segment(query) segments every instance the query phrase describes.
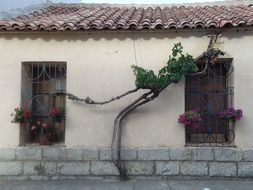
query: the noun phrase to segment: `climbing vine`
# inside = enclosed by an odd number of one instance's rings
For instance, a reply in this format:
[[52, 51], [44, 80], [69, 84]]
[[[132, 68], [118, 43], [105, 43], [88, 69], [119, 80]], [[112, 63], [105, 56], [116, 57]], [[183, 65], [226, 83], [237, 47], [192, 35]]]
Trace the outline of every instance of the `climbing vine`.
[[[136, 88], [132, 90], [126, 92], [118, 96], [105, 101], [95, 101], [88, 97], [84, 99], [78, 97], [70, 93], [66, 93], [69, 99], [84, 102], [87, 104], [94, 104], [103, 105], [122, 98], [141, 89], [147, 90], [139, 97], [120, 111], [114, 121], [114, 127], [112, 143], [111, 147], [112, 149], [112, 159], [119, 171], [121, 179], [127, 179], [127, 171], [125, 163], [121, 159], [121, 143], [122, 125], [123, 119], [125, 119], [127, 115], [137, 108], [149, 102], [158, 97], [161, 92], [172, 83], [178, 83], [181, 79], [187, 75], [200, 75], [204, 72], [207, 67], [208, 62], [214, 63], [218, 55], [225, 53], [213, 47], [213, 43], [216, 43], [217, 35], [211, 35], [210, 42], [206, 51], [202, 55], [195, 59], [193, 59], [193, 56], [183, 52], [183, 46], [179, 43], [175, 44], [172, 50], [172, 54], [170, 55], [166, 65], [160, 69], [157, 75], [151, 70], [147, 70], [143, 68], [136, 65], [132, 66], [133, 71], [136, 77], [135, 82]], [[200, 59], [205, 60], [206, 65], [203, 70], [198, 72], [198, 68], [196, 62]]]
[[188, 54], [183, 54], [183, 47], [180, 43], [176, 43], [178, 44], [175, 44], [172, 50], [172, 55], [170, 55], [166, 65], [162, 68], [159, 71], [158, 75], [155, 75], [154, 71], [150, 70], [146, 70], [140, 67], [134, 65], [132, 68], [136, 77], [135, 84], [137, 88], [154, 90], [155, 89], [160, 89], [166, 87], [169, 83], [173, 82], [178, 83], [182, 77], [188, 74], [197, 72], [198, 68], [194, 61], [193, 56], [192, 56]]

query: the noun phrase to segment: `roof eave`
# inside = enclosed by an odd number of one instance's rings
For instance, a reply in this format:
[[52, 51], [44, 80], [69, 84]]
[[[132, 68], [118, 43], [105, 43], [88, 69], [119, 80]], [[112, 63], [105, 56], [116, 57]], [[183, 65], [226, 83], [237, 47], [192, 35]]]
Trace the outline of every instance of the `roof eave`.
[[234, 27], [230, 28], [205, 28], [201, 29], [197, 28], [193, 29], [176, 29], [164, 30], [160, 29], [152, 30], [85, 30], [65, 31], [38, 31], [26, 30], [16, 31], [18, 30], [12, 31], [3, 31], [5, 30], [0, 31], [0, 34], [29, 34], [33, 33], [40, 34], [53, 34], [72, 33], [83, 33], [87, 34], [94, 33], [171, 33], [190, 32], [207, 32], [218, 33], [222, 33], [226, 31], [245, 31], [252, 30], [253, 28], [253, 27]]

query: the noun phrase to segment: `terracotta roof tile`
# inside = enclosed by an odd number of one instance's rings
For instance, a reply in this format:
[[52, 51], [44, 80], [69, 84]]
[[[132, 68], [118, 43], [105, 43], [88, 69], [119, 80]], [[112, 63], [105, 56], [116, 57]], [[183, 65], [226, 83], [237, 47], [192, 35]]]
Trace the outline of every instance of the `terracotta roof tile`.
[[57, 4], [33, 12], [29, 14], [20, 16], [7, 20], [0, 20], [0, 31], [78, 31], [101, 30], [165, 30], [178, 29], [209, 28], [237, 27], [244, 26], [253, 26], [253, 7], [250, 5], [216, 5], [212, 6], [208, 5], [204, 6], [179, 6], [147, 8], [133, 6], [129, 7], [106, 6], [96, 5], [90, 6], [78, 4], [74, 5]]

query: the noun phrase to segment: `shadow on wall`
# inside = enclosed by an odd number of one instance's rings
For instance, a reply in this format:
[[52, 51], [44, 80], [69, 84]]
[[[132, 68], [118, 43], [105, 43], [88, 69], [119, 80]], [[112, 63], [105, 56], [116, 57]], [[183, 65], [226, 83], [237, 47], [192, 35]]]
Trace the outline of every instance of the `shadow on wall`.
[[[210, 34], [217, 32], [217, 30], [214, 31], [210, 30], [211, 31], [203, 30], [204, 31], [199, 30], [195, 31], [194, 29], [189, 31], [171, 31], [167, 32], [161, 31], [141, 31], [137, 32], [127, 31], [98, 31], [76, 32], [51, 32], [53, 33], [45, 32], [40, 32], [14, 33], [16, 32], [2, 33], [0, 31], [0, 38], [2, 37], [8, 40], [10, 40], [14, 38], [18, 38], [20, 40], [24, 40], [28, 39], [33, 40], [41, 39], [44, 41], [49, 41], [53, 40], [60, 41], [87, 41], [90, 39], [97, 41], [104, 39], [110, 41], [116, 39], [122, 41], [127, 39], [138, 40], [136, 39], [143, 40], [148, 40], [153, 38], [158, 39], [174, 39], [178, 37], [185, 39], [190, 37], [205, 38]], [[253, 32], [252, 30], [248, 30], [240, 29], [242, 30], [237, 30], [231, 29], [233, 30], [228, 30], [220, 31], [223, 37], [232, 38], [237, 38], [241, 36], [252, 36]]]
[[124, 31], [120, 32], [118, 31], [96, 31], [94, 32], [63, 32], [65, 33], [57, 32], [50, 33], [46, 32], [44, 32], [38, 33], [40, 32], [17, 33], [13, 32], [7, 33], [0, 33], [0, 37], [2, 37], [8, 40], [10, 40], [14, 38], [16, 38], [20, 40], [24, 40], [28, 39], [33, 40], [41, 39], [44, 41], [49, 41], [53, 40], [60, 41], [87, 41], [90, 39], [95, 40], [93, 41], [98, 41], [102, 39], [109, 41], [116, 39], [122, 41], [129, 39], [135, 40], [139, 39], [144, 40], [148, 40], [153, 38], [158, 39], [174, 39], [178, 37], [183, 38], [187, 38], [192, 37], [190, 36], [201, 38], [201, 37], [205, 37], [210, 33], [206, 31], [193, 33], [194, 32], [140, 32]]

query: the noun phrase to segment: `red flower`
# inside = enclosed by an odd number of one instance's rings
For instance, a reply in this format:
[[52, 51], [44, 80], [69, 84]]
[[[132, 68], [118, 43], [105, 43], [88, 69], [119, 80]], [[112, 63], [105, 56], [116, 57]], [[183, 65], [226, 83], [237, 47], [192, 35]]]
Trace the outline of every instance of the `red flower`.
[[53, 116], [60, 113], [60, 110], [57, 108], [51, 108], [50, 112], [48, 113]]
[[31, 116], [31, 114], [29, 110], [25, 110], [22, 115], [23, 118], [26, 119], [30, 118]]
[[31, 122], [32, 121], [31, 114], [31, 113], [28, 109], [24, 109], [19, 107], [17, 107], [13, 110], [16, 111], [12, 114], [10, 115], [14, 117], [13, 120], [14, 124], [15, 123]]

